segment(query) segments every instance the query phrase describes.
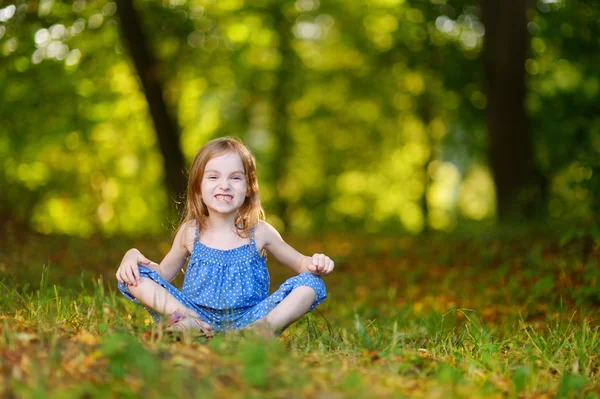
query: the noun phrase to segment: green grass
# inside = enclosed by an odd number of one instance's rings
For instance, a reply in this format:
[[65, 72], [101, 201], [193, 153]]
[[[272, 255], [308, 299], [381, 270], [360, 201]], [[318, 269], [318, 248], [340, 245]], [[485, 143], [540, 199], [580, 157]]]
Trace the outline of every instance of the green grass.
[[[290, 242], [304, 252], [324, 251], [336, 258], [336, 271], [326, 279], [330, 298], [321, 306], [286, 331], [279, 339], [269, 341], [250, 335], [221, 335], [207, 342], [204, 338], [176, 340], [151, 323], [147, 313], [115, 292], [114, 271], [125, 249], [134, 245], [156, 260], [168, 244], [155, 240], [82, 239], [7, 232], [0, 248], [0, 391], [3, 397], [52, 398], [138, 397], [297, 398], [363, 398], [367, 397], [482, 398], [531, 397], [600, 398], [600, 313], [598, 242], [594, 242], [592, 254], [582, 254], [582, 244], [576, 240], [564, 243], [549, 234], [520, 233], [461, 236], [398, 237], [329, 235], [318, 241], [299, 238]], [[283, 268], [269, 261], [274, 288], [289, 275]]]

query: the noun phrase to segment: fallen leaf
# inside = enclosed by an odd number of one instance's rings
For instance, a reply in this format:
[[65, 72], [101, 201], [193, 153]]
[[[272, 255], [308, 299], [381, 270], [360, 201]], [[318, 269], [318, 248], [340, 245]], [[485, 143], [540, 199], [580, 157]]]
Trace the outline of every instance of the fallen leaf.
[[20, 332], [15, 334], [15, 338], [20, 341], [25, 342], [29, 342], [34, 341], [38, 339], [38, 337], [36, 334], [24, 332]]
[[76, 335], [73, 339], [74, 341], [79, 342], [85, 345], [89, 345], [89, 346], [98, 344], [99, 340], [98, 336], [87, 331], [84, 331], [78, 335]]

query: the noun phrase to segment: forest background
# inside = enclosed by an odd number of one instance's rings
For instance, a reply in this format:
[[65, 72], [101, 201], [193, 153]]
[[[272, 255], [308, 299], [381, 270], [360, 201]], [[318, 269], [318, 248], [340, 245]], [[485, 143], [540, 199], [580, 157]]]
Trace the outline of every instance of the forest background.
[[[600, 3], [596, 1], [546, 0], [416, 0], [138, 0], [0, 0], [0, 397], [224, 397], [418, 397], [435, 398], [600, 397], [600, 229], [598, 224], [600, 208]], [[325, 252], [336, 261], [336, 271], [325, 279], [330, 298], [272, 342], [248, 335], [177, 340], [152, 323], [144, 309], [124, 299], [115, 289], [114, 273], [126, 249], [134, 246], [156, 261], [169, 250], [190, 161], [206, 140], [225, 135], [239, 136], [257, 157], [261, 197], [268, 219], [302, 253]], [[290, 274], [269, 259], [273, 289]]]
[[6, 2], [0, 10], [0, 91], [3, 95], [0, 110], [0, 215], [41, 232], [84, 236], [171, 232], [178, 220], [174, 205], [183, 192], [186, 168], [200, 146], [211, 138], [233, 134], [248, 144], [257, 158], [261, 194], [268, 221], [280, 229], [299, 233], [328, 230], [416, 233], [511, 220], [594, 220], [598, 214], [600, 149], [598, 4], [552, 0], [528, 2], [423, 1], [381, 0], [319, 2], [315, 0], [279, 1], [147, 1], [131, 2], [42, 0]]

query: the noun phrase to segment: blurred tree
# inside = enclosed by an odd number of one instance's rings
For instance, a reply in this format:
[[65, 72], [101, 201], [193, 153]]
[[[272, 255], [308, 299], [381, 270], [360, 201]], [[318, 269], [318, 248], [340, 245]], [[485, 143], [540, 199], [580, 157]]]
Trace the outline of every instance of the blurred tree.
[[2, 53], [0, 90], [3, 94], [0, 110], [0, 151], [2, 162], [0, 185], [4, 191], [0, 204], [13, 218], [28, 222], [40, 231], [87, 235], [99, 231], [156, 231], [162, 228], [156, 219], [165, 213], [167, 201], [161, 183], [160, 159], [156, 160], [153, 136], [147, 134], [145, 102], [138, 97], [135, 81], [121, 55], [115, 18], [116, 4], [105, 0], [60, 2], [43, 1], [37, 2], [16, 1], [0, 10], [0, 49]]
[[[494, 217], [494, 188], [487, 165], [492, 165], [498, 178], [499, 212], [508, 215], [512, 204], [535, 203], [542, 191], [530, 171], [533, 159], [548, 180], [551, 196], [547, 209], [553, 217], [593, 214], [599, 196], [597, 185], [600, 122], [596, 99], [600, 84], [597, 47], [599, 7], [590, 3], [575, 5], [562, 0], [538, 0], [525, 19], [522, 6], [510, 5], [521, 25], [511, 33], [503, 30], [510, 17], [486, 8], [488, 32], [480, 21], [481, 10], [476, 0], [412, 2], [397, 0], [343, 0], [338, 2], [261, 0], [256, 2], [195, 0], [155, 2], [137, 1], [129, 11], [141, 14], [138, 38], [146, 42], [146, 62], [136, 44], [124, 55], [125, 40], [119, 40], [119, 25], [130, 30], [132, 14], [122, 15], [132, 3], [118, 5], [111, 0], [38, 1], [15, 0], [0, 7], [0, 87], [2, 106], [0, 110], [0, 209], [43, 230], [87, 235], [97, 231], [152, 232], [173, 227], [163, 221], [172, 202], [165, 195], [173, 176], [183, 177], [181, 164], [190, 161], [199, 147], [210, 138], [227, 134], [243, 137], [258, 158], [262, 197], [270, 220], [300, 232], [325, 228], [420, 232], [424, 228], [450, 230], [463, 218], [481, 220]], [[484, 32], [489, 41], [485, 61], [502, 56], [492, 67], [494, 82], [485, 96], [482, 51]], [[526, 119], [504, 117], [522, 109], [523, 94], [534, 128], [528, 130]], [[161, 113], [171, 118], [169, 134], [156, 135]], [[523, 88], [522, 53], [527, 47], [527, 31], [531, 36], [531, 46], [526, 55], [527, 86]], [[176, 167], [163, 152], [177, 152], [181, 153]], [[511, 46], [503, 46], [502, 35], [517, 35]], [[486, 134], [485, 112], [493, 132]], [[520, 190], [529, 183], [538, 188]]]
[[600, 88], [600, 54], [597, 50], [600, 33], [600, 4], [596, 2], [543, 1], [539, 0], [530, 11], [532, 21], [527, 25], [531, 36], [531, 47], [525, 64], [528, 76], [527, 108], [531, 116], [536, 146], [536, 159], [550, 183], [550, 198], [548, 209], [550, 216], [584, 220], [585, 224], [598, 223], [600, 190], [600, 173], [598, 161], [600, 157], [600, 109], [597, 99]]
[[179, 132], [178, 124], [168, 111], [163, 98], [163, 89], [161, 79], [161, 69], [147, 44], [147, 38], [140, 24], [138, 13], [131, 0], [116, 0], [120, 23], [124, 38], [128, 45], [130, 53], [144, 91], [157, 136], [160, 150], [164, 160], [165, 175], [165, 184], [173, 197], [178, 202], [186, 192], [186, 183], [184, 158], [180, 147]]
[[484, 62], [486, 74], [488, 104], [487, 109], [487, 126], [490, 136], [490, 160], [496, 185], [497, 201], [497, 213], [500, 220], [524, 217], [533, 217], [535, 212], [541, 208], [540, 204], [544, 199], [543, 195], [545, 183], [536, 166], [533, 149], [534, 144], [529, 129], [527, 116], [524, 105], [525, 97], [525, 63], [528, 45], [527, 22], [528, 1], [512, 0], [501, 2], [494, 0], [481, 1], [483, 21], [485, 28]]
[[[273, 108], [272, 129], [276, 144], [271, 155], [272, 161], [270, 166], [275, 186], [279, 188], [285, 186], [288, 173], [289, 157], [293, 150], [293, 145], [289, 127], [291, 120], [288, 110], [294, 94], [294, 80], [301, 76], [297, 69], [301, 67], [292, 46], [293, 36], [291, 19], [295, 16], [292, 3], [286, 4], [276, 1], [270, 4], [268, 11], [273, 22], [278, 41], [279, 63], [276, 75], [276, 82], [272, 92], [272, 104]], [[275, 195], [271, 203], [274, 213], [279, 216], [284, 227], [289, 227], [290, 223], [288, 200], [283, 196]]]

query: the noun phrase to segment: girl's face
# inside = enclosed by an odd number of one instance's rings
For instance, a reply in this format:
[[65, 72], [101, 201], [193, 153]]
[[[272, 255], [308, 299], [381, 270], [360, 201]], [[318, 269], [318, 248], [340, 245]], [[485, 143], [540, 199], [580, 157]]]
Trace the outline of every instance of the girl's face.
[[243, 164], [239, 155], [234, 152], [227, 152], [209, 160], [206, 164], [202, 178], [201, 187], [201, 194], [203, 202], [207, 207], [209, 212], [209, 216], [217, 214], [226, 215], [236, 214], [239, 208], [243, 205], [247, 194], [247, 183]]

